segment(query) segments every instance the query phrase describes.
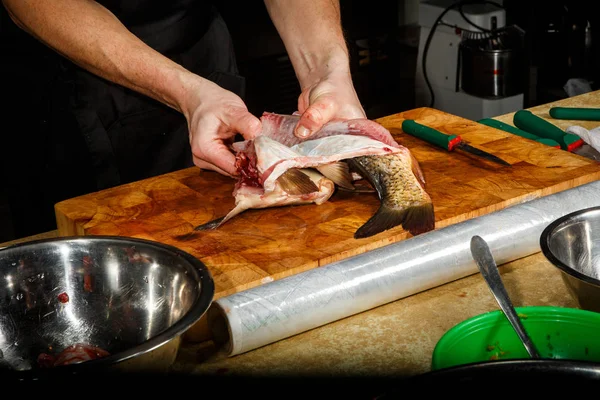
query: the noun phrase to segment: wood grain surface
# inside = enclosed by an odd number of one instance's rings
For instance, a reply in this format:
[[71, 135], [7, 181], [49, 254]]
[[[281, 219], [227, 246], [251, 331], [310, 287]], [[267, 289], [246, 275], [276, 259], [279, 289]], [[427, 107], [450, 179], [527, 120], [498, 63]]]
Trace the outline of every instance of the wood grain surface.
[[[55, 205], [59, 235], [120, 235], [154, 240], [175, 246], [199, 258], [211, 270], [216, 286], [215, 299], [409, 238], [410, 234], [399, 227], [365, 239], [353, 239], [353, 233], [378, 209], [379, 201], [375, 193], [352, 193], [337, 191], [326, 204], [290, 206], [245, 211], [216, 230], [200, 232], [192, 231], [195, 226], [224, 215], [234, 206], [233, 190], [234, 180], [210, 171], [187, 169], [63, 201]], [[420, 163], [426, 179], [426, 188], [434, 203], [437, 229], [499, 210], [512, 205], [584, 184], [600, 178], [600, 163], [462, 118], [429, 108], [419, 108], [376, 120], [390, 130], [398, 142], [410, 149]], [[402, 132], [401, 124], [404, 119], [412, 119], [447, 133], [459, 134], [466, 141], [511, 163], [512, 167], [503, 166], [457, 151], [450, 153]]]

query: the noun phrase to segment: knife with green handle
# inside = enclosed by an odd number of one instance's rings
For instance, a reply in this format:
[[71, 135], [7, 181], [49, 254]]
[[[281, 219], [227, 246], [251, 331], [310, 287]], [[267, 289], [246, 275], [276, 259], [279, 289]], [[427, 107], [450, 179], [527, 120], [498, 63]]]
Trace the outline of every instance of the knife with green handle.
[[552, 139], [559, 143], [562, 149], [572, 152], [583, 145], [584, 141], [578, 136], [573, 134], [567, 133], [557, 126], [537, 116], [530, 111], [526, 110], [520, 110], [514, 113], [513, 122], [515, 126], [523, 130], [541, 137]]
[[432, 144], [436, 145], [449, 151], [459, 149], [486, 159], [492, 161], [508, 166], [512, 165], [496, 156], [476, 148], [463, 141], [459, 135], [449, 134], [442, 133], [442, 132], [435, 129], [418, 123], [413, 120], [404, 120], [402, 124], [402, 129], [404, 132], [416, 137], [420, 138]]
[[477, 122], [493, 128], [495, 128], [519, 136], [556, 148], [560, 148], [560, 144], [556, 141], [552, 139], [547, 138], [543, 138], [510, 125], [495, 119], [489, 118], [485, 118], [477, 121]]
[[600, 121], [600, 108], [571, 107], [553, 107], [549, 109], [549, 113], [551, 117], [556, 119], [579, 120], [583, 120]]

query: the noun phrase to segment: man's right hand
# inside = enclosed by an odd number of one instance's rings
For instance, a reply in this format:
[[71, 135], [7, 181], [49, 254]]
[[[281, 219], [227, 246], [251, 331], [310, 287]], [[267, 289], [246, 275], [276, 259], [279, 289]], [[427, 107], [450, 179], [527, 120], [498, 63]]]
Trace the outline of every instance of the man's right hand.
[[148, 46], [133, 34], [107, 9], [97, 2], [85, 0], [1, 0], [15, 23], [34, 37], [80, 66], [97, 75], [155, 99], [184, 114], [187, 118], [194, 161], [197, 166], [232, 176], [236, 174], [235, 157], [227, 145], [234, 137], [239, 132], [245, 139], [250, 139], [260, 132], [261, 126], [260, 120], [249, 113], [245, 104], [237, 95], [225, 90], [211, 81], [197, 76]]
[[224, 175], [233, 176], [237, 175], [235, 164], [235, 157], [229, 147], [235, 135], [239, 133], [247, 140], [252, 139], [260, 133], [262, 127], [259, 119], [249, 112], [245, 104], [240, 97], [208, 80], [201, 78], [189, 91], [185, 102], [182, 106], [182, 111], [188, 122], [189, 135], [194, 164], [200, 168], [214, 170]]

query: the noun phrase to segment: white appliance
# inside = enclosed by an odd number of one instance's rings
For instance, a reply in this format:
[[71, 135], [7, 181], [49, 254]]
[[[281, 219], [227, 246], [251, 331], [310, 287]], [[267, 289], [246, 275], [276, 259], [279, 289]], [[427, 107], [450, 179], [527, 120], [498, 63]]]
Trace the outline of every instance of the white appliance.
[[[444, 13], [440, 24], [435, 29], [426, 56], [426, 68], [427, 76], [434, 94], [433, 108], [476, 121], [483, 118], [493, 117], [522, 109], [524, 100], [523, 93], [501, 98], [483, 98], [466, 93], [461, 89], [457, 90], [459, 46], [461, 39], [460, 29], [481, 32], [462, 17], [457, 6]], [[457, 2], [452, 0], [422, 0], [419, 5], [419, 17], [420, 35], [415, 82], [415, 98], [417, 107], [432, 107], [430, 91], [424, 78], [422, 66], [425, 45], [430, 32], [435, 22], [448, 6]], [[485, 3], [463, 5], [462, 10], [464, 15], [473, 23], [485, 29], [492, 29], [495, 19], [496, 29], [506, 26], [504, 9]]]

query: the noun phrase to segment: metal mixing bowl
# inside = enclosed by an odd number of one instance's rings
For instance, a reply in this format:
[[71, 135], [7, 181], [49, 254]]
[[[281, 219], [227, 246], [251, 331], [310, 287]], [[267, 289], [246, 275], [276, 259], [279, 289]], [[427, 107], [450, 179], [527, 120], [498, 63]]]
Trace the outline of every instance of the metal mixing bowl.
[[542, 252], [551, 263], [562, 271], [564, 280], [575, 299], [579, 302], [581, 308], [593, 311], [600, 312], [600, 207], [593, 207], [576, 211], [557, 219], [549, 224], [543, 231], [540, 238], [540, 244]]
[[[166, 371], [175, 360], [182, 334], [202, 317], [212, 302], [214, 294], [214, 284], [210, 272], [198, 259], [174, 247], [146, 240], [113, 236], [86, 236], [38, 240], [0, 248], [0, 368], [29, 374], [47, 370], [94, 368], [123, 368], [129, 371]], [[70, 365], [41, 369], [37, 359], [41, 353], [53, 357], [66, 348], [75, 344], [98, 347], [110, 353], [99, 358]]]

